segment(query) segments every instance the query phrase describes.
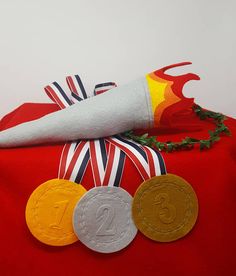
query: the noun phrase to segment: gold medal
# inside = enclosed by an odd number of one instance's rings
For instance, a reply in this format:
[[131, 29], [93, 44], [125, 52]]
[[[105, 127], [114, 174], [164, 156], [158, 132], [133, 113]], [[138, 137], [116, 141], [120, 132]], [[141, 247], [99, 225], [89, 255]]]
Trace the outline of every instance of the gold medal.
[[193, 227], [197, 219], [198, 213], [198, 202], [197, 197], [191, 185], [187, 181], [180, 177], [172, 174], [165, 174], [167, 175], [156, 176], [142, 183], [135, 193], [132, 208], [133, 219], [137, 227], [144, 235], [153, 240], [161, 242], [168, 242], [176, 240], [186, 235]]
[[34, 191], [31, 195], [27, 203], [26, 210], [26, 222], [30, 231], [35, 238], [44, 243], [49, 245], [60, 246], [71, 244], [77, 241], [78, 239], [73, 230], [72, 219], [73, 211], [76, 204], [83, 194], [86, 193], [86, 189], [82, 185], [63, 179], [52, 179], [42, 184], [37, 188]]

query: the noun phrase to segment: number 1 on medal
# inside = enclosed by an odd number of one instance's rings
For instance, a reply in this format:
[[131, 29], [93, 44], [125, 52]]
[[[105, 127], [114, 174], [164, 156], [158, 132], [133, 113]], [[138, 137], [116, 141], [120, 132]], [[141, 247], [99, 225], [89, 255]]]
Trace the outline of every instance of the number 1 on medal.
[[53, 205], [53, 210], [55, 213], [55, 218], [54, 222], [50, 225], [50, 228], [57, 229], [61, 229], [60, 225], [61, 223], [66, 210], [69, 202], [68, 200], [64, 200], [64, 201], [55, 202], [54, 207]]

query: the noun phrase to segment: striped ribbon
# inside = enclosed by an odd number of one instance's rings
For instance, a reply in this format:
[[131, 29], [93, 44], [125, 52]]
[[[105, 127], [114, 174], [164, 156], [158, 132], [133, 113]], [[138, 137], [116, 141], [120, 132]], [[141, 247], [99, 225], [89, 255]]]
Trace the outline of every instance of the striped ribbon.
[[103, 139], [95, 139], [97, 140], [93, 140], [89, 141], [90, 154], [91, 158], [91, 162], [92, 170], [94, 181], [95, 186], [101, 186], [103, 182], [105, 174], [105, 172], [107, 164], [107, 156], [105, 140]]
[[65, 108], [73, 104], [73, 103], [69, 97], [68, 97], [66, 93], [62, 88], [57, 82], [53, 82], [52, 84], [45, 87], [44, 89], [47, 94], [51, 100], [57, 104], [61, 109]]
[[[79, 183], [81, 182], [87, 167], [90, 157], [89, 148], [87, 143], [83, 141], [78, 141], [76, 142], [66, 143], [63, 149], [61, 156], [58, 175], [58, 178], [68, 179], [74, 182]], [[62, 109], [66, 108], [71, 105], [75, 103], [75, 101], [80, 101], [87, 98], [86, 92], [79, 76], [75, 75], [76, 76], [70, 76], [66, 78], [67, 83], [71, 92], [71, 98], [69, 98], [67, 94], [57, 82], [53, 82], [52, 84], [45, 87], [44, 89], [48, 96]]]
[[112, 144], [108, 144], [109, 148], [107, 153], [105, 141], [103, 138], [98, 140], [94, 140], [90, 142], [90, 147], [91, 163], [93, 175], [95, 186], [119, 186], [122, 177], [125, 159], [125, 155], [123, 151], [116, 147]]
[[[116, 135], [114, 136], [86, 141], [81, 141], [66, 143], [62, 152], [59, 168], [58, 178], [62, 178], [69, 179], [74, 182], [81, 183], [89, 161], [91, 162], [93, 177], [95, 186], [119, 186], [122, 178], [126, 154], [129, 157], [139, 172], [144, 181], [145, 180], [156, 175], [166, 174], [165, 164], [162, 156], [160, 153], [149, 147], [143, 146], [120, 135]], [[69, 98], [65, 92], [57, 82], [53, 82], [53, 84], [45, 87], [45, 90], [48, 96], [62, 109], [88, 98], [82, 82], [78, 75], [68, 76], [67, 75], [66, 80], [71, 93], [71, 98]], [[94, 95], [99, 95], [117, 86], [114, 82], [108, 82], [95, 85]]]
[[67, 179], [77, 183], [81, 183], [89, 161], [90, 160], [90, 156], [89, 147], [86, 141], [81, 141], [77, 143], [74, 142], [70, 143], [66, 143], [63, 149], [60, 162], [59, 169], [58, 178]]
[[105, 82], [107, 83], [102, 83], [95, 85], [94, 92], [94, 94], [95, 96], [103, 93], [113, 88], [117, 87], [116, 83], [112, 82]]
[[73, 76], [67, 76], [66, 79], [68, 86], [71, 92], [71, 96], [74, 103], [88, 98], [88, 96], [86, 92], [83, 84], [78, 74]]
[[120, 136], [121, 135], [117, 135], [115, 136], [106, 138], [109, 142], [120, 148], [121, 150], [127, 154], [139, 172], [143, 180], [148, 180], [147, 179], [156, 175], [165, 174], [166, 174], [166, 169], [164, 163], [164, 161], [160, 153], [155, 151], [152, 149], [148, 147], [144, 147], [132, 141]]
[[165, 163], [163, 158], [161, 154], [157, 151], [147, 146], [142, 146], [147, 156], [150, 171], [149, 173], [150, 177], [153, 177], [158, 175], [162, 175], [167, 173]]

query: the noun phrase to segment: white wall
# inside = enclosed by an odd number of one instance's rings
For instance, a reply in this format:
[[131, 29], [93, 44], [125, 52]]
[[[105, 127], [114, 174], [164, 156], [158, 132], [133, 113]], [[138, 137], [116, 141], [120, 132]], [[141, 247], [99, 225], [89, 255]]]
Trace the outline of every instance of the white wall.
[[53, 81], [63, 82], [66, 75], [79, 73], [87, 89], [91, 91], [95, 83], [106, 81], [115, 81], [119, 84], [123, 84], [144, 74], [169, 64], [184, 61], [192, 61], [193, 65], [180, 70], [171, 71], [175, 74], [191, 71], [200, 75], [201, 81], [188, 83], [185, 87], [185, 96], [190, 97], [195, 97], [197, 103], [207, 108], [236, 117], [236, 79], [235, 75], [236, 39], [236, 0], [171, 0], [38, 0], [0, 0], [0, 106], [0, 117], [24, 102], [50, 102], [42, 89], [45, 85]]

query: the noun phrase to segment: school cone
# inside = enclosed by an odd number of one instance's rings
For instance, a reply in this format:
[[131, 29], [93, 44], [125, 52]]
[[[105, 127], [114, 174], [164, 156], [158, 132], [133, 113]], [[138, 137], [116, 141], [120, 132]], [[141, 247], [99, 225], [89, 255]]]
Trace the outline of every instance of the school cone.
[[166, 70], [179, 66], [191, 64], [191, 62], [184, 62], [165, 67], [148, 74], [144, 77], [125, 85], [117, 87], [97, 96], [89, 98], [61, 110], [32, 121], [24, 123], [0, 132], [0, 147], [14, 147], [49, 143], [71, 141], [81, 139], [94, 139], [109, 136], [133, 129], [144, 129], [156, 127], [171, 127], [172, 118], [177, 114], [191, 109], [194, 99], [184, 97], [182, 93], [182, 88], [187, 81], [201, 79], [196, 75], [191, 73], [179, 76], [172, 76], [165, 74]]

